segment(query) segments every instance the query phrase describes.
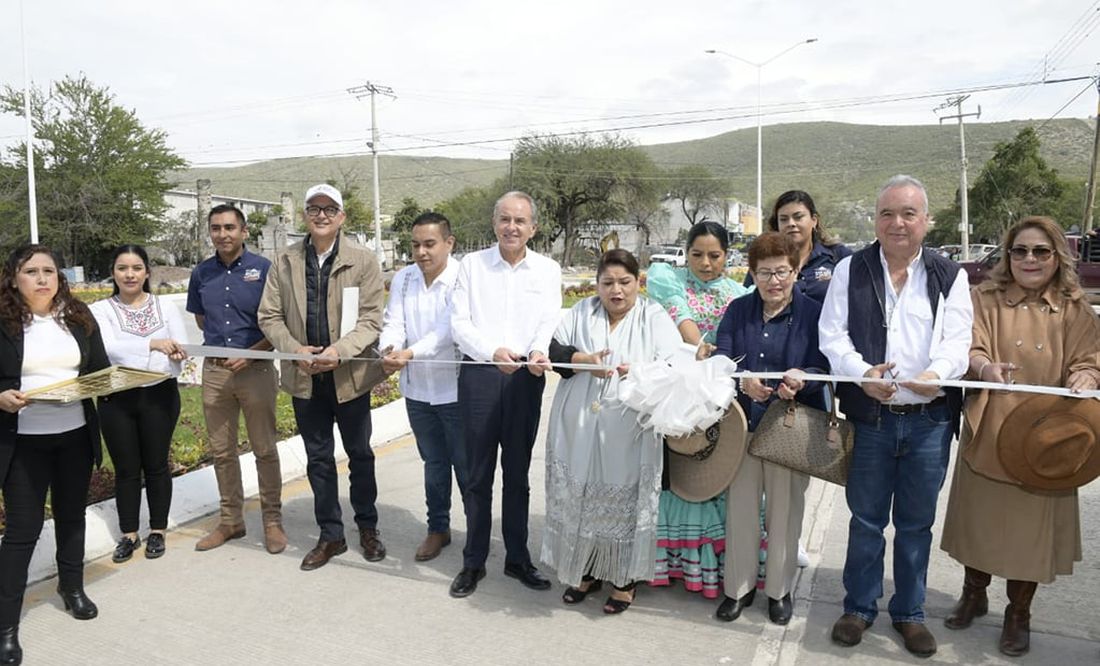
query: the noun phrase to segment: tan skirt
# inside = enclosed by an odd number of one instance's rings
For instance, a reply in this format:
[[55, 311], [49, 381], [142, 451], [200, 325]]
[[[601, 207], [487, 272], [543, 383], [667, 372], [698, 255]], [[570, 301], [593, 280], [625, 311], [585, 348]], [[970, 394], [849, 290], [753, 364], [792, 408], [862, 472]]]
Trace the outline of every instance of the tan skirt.
[[1050, 583], [1058, 575], [1072, 575], [1074, 563], [1082, 560], [1078, 499], [1077, 492], [1043, 493], [1027, 490], [1017, 485], [995, 481], [974, 472], [960, 456], [956, 462], [944, 525], [941, 548], [962, 564], [1007, 579]]

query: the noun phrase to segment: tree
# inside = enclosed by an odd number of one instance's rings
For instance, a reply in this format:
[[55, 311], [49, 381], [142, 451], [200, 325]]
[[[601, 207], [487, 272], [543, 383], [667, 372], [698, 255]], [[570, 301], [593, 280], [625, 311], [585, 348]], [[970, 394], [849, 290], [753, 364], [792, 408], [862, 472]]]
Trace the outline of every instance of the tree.
[[[1036, 214], [1052, 215], [1063, 208], [1067, 185], [1039, 154], [1040, 141], [1033, 127], [1026, 127], [1020, 131], [1012, 141], [997, 143], [993, 155], [985, 164], [969, 190], [969, 218], [973, 231], [971, 235], [971, 242], [999, 242], [1005, 230], [1024, 216]], [[961, 219], [960, 205], [957, 200], [954, 205], [936, 213], [937, 224], [930, 236], [929, 243], [959, 242], [958, 224]], [[1074, 220], [1059, 220], [1066, 227]]]
[[468, 250], [479, 249], [492, 243], [494, 238], [491, 222], [492, 210], [497, 197], [493, 192], [503, 192], [507, 184], [502, 182], [491, 190], [486, 188], [470, 187], [464, 189], [451, 198], [437, 204], [433, 210], [447, 217], [451, 224], [452, 230], [456, 238], [456, 249], [463, 248]]
[[666, 182], [661, 171], [647, 155], [643, 154], [644, 160], [640, 160], [628, 181], [627, 186], [621, 189], [619, 201], [624, 213], [624, 221], [634, 226], [640, 233], [639, 247], [634, 249], [639, 255], [644, 247], [651, 244], [651, 237], [655, 227], [668, 221], [669, 214], [662, 201], [666, 192]]
[[[111, 248], [126, 242], [147, 243], [159, 234], [166, 206], [162, 195], [174, 185], [168, 179], [169, 174], [184, 167], [187, 163], [166, 146], [166, 132], [142, 126], [135, 112], [119, 106], [107, 87], [97, 87], [83, 75], [53, 83], [47, 95], [36, 89], [31, 93], [31, 115], [36, 137], [36, 184], [41, 240], [65, 254], [71, 262], [89, 266], [92, 273], [101, 273]], [[23, 116], [23, 92], [6, 85], [0, 97], [0, 110]], [[14, 185], [21, 210], [15, 222], [26, 228], [27, 184], [22, 178]], [[8, 153], [11, 165], [25, 173], [25, 144]]]
[[373, 237], [373, 210], [359, 195], [361, 189], [358, 183], [361, 179], [358, 169], [354, 166], [347, 166], [339, 163], [337, 164], [340, 174], [340, 179], [329, 179], [325, 182], [339, 190], [343, 199], [343, 208], [346, 218], [343, 228], [347, 233], [361, 233], [369, 237]]
[[413, 221], [421, 214], [422, 210], [414, 198], [410, 197], [405, 197], [402, 202], [402, 207], [394, 215], [392, 229], [395, 235], [396, 251], [407, 254], [411, 251], [411, 234]]
[[692, 225], [706, 217], [707, 210], [720, 212], [722, 208], [722, 200], [728, 193], [728, 188], [723, 179], [715, 177], [705, 166], [689, 165], [673, 170], [669, 175], [668, 198], [678, 200], [684, 214]]
[[527, 137], [520, 140], [514, 149], [513, 188], [529, 192], [541, 208], [539, 233], [543, 246], [548, 246], [560, 237], [563, 242], [562, 263], [567, 266], [572, 264], [581, 229], [621, 219], [623, 215], [622, 203], [616, 197], [624, 188], [631, 187], [633, 172], [647, 157], [642, 150], [625, 139], [612, 135], [595, 138], [588, 135], [569, 136]]

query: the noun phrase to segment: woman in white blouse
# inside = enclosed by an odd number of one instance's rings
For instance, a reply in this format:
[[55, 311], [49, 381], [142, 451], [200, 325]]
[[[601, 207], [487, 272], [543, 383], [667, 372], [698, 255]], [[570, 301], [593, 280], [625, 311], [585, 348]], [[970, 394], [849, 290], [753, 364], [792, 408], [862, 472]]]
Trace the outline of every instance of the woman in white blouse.
[[114, 251], [110, 264], [114, 287], [112, 297], [93, 303], [91, 310], [101, 330], [106, 350], [112, 364], [169, 373], [171, 377], [162, 381], [100, 398], [98, 405], [103, 436], [115, 468], [116, 500], [121, 535], [112, 558], [115, 563], [129, 560], [142, 541], [138, 533], [142, 482], [144, 476], [149, 512], [150, 533], [146, 539], [145, 556], [152, 560], [165, 553], [165, 533], [172, 493], [172, 480], [169, 465], [169, 450], [180, 411], [180, 400], [176, 378], [186, 354], [180, 346], [187, 337], [183, 319], [174, 305], [157, 298], [150, 290], [148, 255], [140, 245], [122, 245]]
[[23, 653], [18, 640], [18, 627], [30, 561], [44, 523], [44, 508], [48, 492], [57, 544], [58, 590], [65, 608], [78, 620], [95, 619], [99, 610], [83, 591], [85, 505], [93, 464], [98, 465], [102, 457], [96, 407], [91, 399], [61, 404], [29, 401], [27, 391], [100, 370], [109, 365], [98, 328], [87, 306], [71, 296], [57, 258], [49, 248], [38, 244], [20, 246], [10, 254], [0, 275], [0, 474], [6, 513], [5, 532], [0, 547], [0, 664], [21, 664]]

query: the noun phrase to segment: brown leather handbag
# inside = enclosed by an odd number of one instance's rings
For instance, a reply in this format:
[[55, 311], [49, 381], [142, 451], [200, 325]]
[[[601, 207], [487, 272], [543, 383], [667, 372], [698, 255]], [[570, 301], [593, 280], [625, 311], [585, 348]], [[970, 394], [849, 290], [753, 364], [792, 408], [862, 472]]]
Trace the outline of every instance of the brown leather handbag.
[[830, 411], [825, 411], [802, 404], [794, 400], [776, 400], [770, 405], [753, 433], [748, 449], [750, 454], [762, 459], [842, 486], [846, 485], [848, 470], [854, 442], [854, 432], [851, 424], [837, 415], [837, 400], [833, 397]]

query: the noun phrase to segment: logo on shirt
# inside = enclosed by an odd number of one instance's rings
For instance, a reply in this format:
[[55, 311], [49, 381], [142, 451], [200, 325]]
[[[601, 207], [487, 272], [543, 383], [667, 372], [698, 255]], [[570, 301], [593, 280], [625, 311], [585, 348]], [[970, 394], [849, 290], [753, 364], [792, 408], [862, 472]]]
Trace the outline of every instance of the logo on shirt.
[[815, 280], [820, 281], [826, 280], [830, 280], [832, 276], [832, 272], [829, 267], [824, 266], [820, 266], [815, 269], [814, 274]]
[[260, 269], [256, 268], [249, 268], [251, 269], [246, 269], [243, 275], [243, 280], [246, 282], [250, 282], [257, 281], [261, 279], [261, 273]]

